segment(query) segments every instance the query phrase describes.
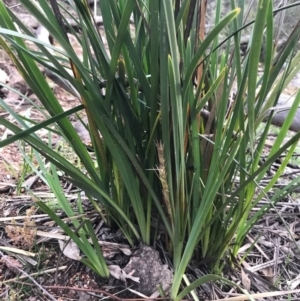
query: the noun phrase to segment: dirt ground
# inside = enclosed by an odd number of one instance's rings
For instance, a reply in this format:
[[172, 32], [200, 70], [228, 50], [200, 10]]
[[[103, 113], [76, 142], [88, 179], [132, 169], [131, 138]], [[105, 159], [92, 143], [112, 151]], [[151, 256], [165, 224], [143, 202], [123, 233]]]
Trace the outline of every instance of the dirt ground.
[[[21, 151], [22, 146], [14, 143], [0, 149], [0, 252], [4, 252], [1, 247], [10, 248], [5, 256], [1, 256], [0, 265], [0, 300], [22, 300], [27, 301], [52, 300], [30, 279], [33, 279], [57, 300], [68, 300], [89, 301], [106, 299], [111, 300], [122, 300], [119, 298], [144, 298], [134, 293], [135, 283], [129, 279], [125, 282], [112, 277], [104, 280], [78, 261], [70, 258], [63, 253], [55, 235], [62, 235], [52, 221], [34, 206], [34, 199], [39, 198], [45, 201], [53, 201], [53, 195], [47, 186], [33, 174], [23, 173], [26, 168]], [[290, 240], [291, 232], [294, 239], [300, 239], [298, 195], [287, 196], [284, 202], [278, 204], [279, 215], [273, 209], [253, 230], [249, 235], [240, 256], [248, 255], [247, 261], [244, 261], [241, 273], [229, 268], [223, 273], [225, 277], [239, 284], [253, 293], [283, 290], [298, 288], [300, 265], [298, 249]], [[44, 117], [33, 105], [42, 105], [19, 74], [7, 55], [0, 48], [0, 67], [9, 77], [8, 85], [29, 97], [32, 103], [15, 93], [4, 88], [0, 90], [0, 97], [17, 112], [37, 122], [41, 121]], [[85, 211], [96, 226], [99, 239], [103, 242], [102, 249], [109, 264], [123, 268], [127, 265], [136, 249], [129, 247], [124, 237], [116, 230], [106, 227], [99, 216], [94, 212], [83, 196], [83, 203]], [[208, 284], [200, 287], [196, 292], [201, 300], [231, 297], [238, 292], [222, 285]], [[49, 80], [51, 86], [65, 111], [80, 103], [77, 99]], [[206, 263], [192, 262], [187, 271], [187, 276], [191, 282], [207, 273]], [[66, 196], [71, 204], [76, 201], [78, 190], [61, 177], [61, 182]], [[24, 9], [19, 5], [17, 0], [4, 0], [16, 13], [25, 14]], [[89, 139], [86, 130], [80, 126], [74, 116], [73, 121], [83, 139], [88, 145]], [[0, 136], [2, 140], [12, 134], [0, 125]], [[167, 262], [156, 259], [157, 270], [166, 269]], [[7, 111], [1, 108], [0, 115], [12, 120]], [[81, 47], [74, 41], [73, 46], [77, 53], [81, 55]], [[168, 258], [160, 245], [159, 250], [159, 258]], [[38, 135], [47, 141], [49, 133], [41, 131]], [[16, 253], [16, 249], [33, 253], [34, 256]], [[29, 279], [22, 274], [14, 265], [30, 275]], [[58, 142], [58, 137], [53, 135], [53, 146]], [[282, 222], [282, 218], [289, 226], [290, 234]], [[294, 167], [289, 172], [300, 171], [298, 166]], [[273, 297], [265, 300], [288, 300], [283, 298], [277, 299]], [[48, 238], [44, 232], [53, 234]], [[300, 299], [299, 295], [294, 294], [296, 300]], [[25, 228], [26, 223], [33, 227]], [[32, 194], [24, 188], [30, 188]], [[67, 218], [62, 212], [61, 218]], [[139, 245], [136, 251], [142, 250]]]

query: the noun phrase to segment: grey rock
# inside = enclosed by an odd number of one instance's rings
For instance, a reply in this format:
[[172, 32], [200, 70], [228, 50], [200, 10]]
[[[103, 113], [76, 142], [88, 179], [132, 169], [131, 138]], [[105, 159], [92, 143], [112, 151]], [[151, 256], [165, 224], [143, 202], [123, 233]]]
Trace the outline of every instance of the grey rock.
[[169, 270], [167, 265], [163, 265], [159, 257], [159, 253], [150, 247], [146, 246], [141, 246], [141, 248], [134, 253], [126, 267], [123, 269], [127, 273], [133, 273], [132, 275], [140, 278], [140, 283], [134, 283], [133, 289], [148, 296], [152, 294], [156, 291], [158, 286], [161, 285], [164, 290], [166, 290], [170, 287], [173, 280], [173, 273]]

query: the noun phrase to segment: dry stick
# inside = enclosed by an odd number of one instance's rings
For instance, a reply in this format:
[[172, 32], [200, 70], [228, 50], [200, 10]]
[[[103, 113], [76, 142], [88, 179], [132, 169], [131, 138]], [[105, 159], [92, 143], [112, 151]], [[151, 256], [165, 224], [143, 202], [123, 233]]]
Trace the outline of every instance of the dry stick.
[[57, 0], [50, 0], [50, 3], [53, 10], [53, 12], [58, 23], [61, 29], [67, 40], [68, 42], [69, 40], [66, 31], [65, 32], [64, 27], [65, 29], [62, 14], [60, 12], [57, 2]]
[[18, 267], [11, 261], [0, 251], [0, 254], [5, 261], [7, 262], [8, 266], [11, 266], [30, 279], [40, 290], [52, 300], [54, 301], [58, 301], [57, 299], [52, 296], [54, 295], [52, 295], [43, 287], [28, 274], [24, 271]]
[[[173, 299], [166, 297], [150, 298], [144, 299], [146, 298], [131, 298], [133, 299], [126, 298], [128, 299], [121, 298], [108, 292], [104, 290], [88, 288], [69, 287], [67, 286], [44, 286], [44, 288], [53, 289], [66, 290], [70, 290], [86, 292], [91, 293], [99, 293], [118, 301], [143, 301], [147, 300], [154, 301], [173, 300]], [[33, 284], [15, 280], [17, 279], [10, 279], [13, 280], [9, 282], [14, 282], [28, 286], [33, 286]], [[195, 301], [192, 299], [182, 299], [182, 301]]]
[[[148, 298], [147, 299], [143, 298], [122, 298], [107, 292], [108, 291], [103, 290], [87, 288], [70, 287], [66, 286], [45, 286], [46, 288], [53, 289], [57, 289], [61, 290], [64, 289], [77, 291], [92, 292], [96, 293], [100, 293], [109, 297], [115, 300], [120, 301], [146, 301], [144, 300], [156, 301], [173, 300], [173, 299], [168, 297]], [[193, 301], [193, 299], [184, 299], [181, 301]]]
[[[21, 279], [25, 279], [28, 277], [24, 275], [23, 276], [19, 276], [15, 278], [9, 279], [1, 282], [1, 284], [5, 284], [13, 282], [20, 283], [21, 283], [20, 281]], [[53, 269], [49, 269], [45, 270], [30, 274], [30, 276], [39, 276], [45, 274], [51, 273], [56, 271], [56, 268], [51, 268]], [[66, 266], [63, 266], [59, 267], [59, 270], [64, 270], [68, 267]], [[26, 283], [24, 284], [28, 285], [30, 284]]]
[[[118, 296], [111, 294], [103, 290], [93, 289], [79, 288], [75, 287], [59, 286], [45, 286], [46, 288], [53, 289], [65, 289], [79, 291], [87, 291], [92, 292], [101, 293], [107, 296], [108, 296], [114, 300], [121, 301], [144, 301], [148, 300], [153, 301], [159, 301], [172, 300], [174, 299], [166, 297], [152, 298], [126, 298], [128, 299], [118, 297]], [[297, 293], [300, 293], [300, 289], [294, 289], [296, 290], [280, 291], [276, 291], [270, 292], [260, 293], [245, 295], [245, 294], [227, 298], [222, 299], [218, 299], [215, 301], [244, 301], [249, 300], [249, 296], [250, 296], [256, 299], [261, 298], [265, 298], [275, 296], [280, 296]], [[194, 301], [194, 299], [182, 299], [182, 301]]]

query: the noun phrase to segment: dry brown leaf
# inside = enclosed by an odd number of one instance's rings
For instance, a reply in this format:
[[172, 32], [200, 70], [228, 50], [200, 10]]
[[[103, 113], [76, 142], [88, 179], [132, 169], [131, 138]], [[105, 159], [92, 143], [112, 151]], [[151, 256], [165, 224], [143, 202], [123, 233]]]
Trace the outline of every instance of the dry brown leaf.
[[9, 269], [17, 274], [19, 273], [18, 267], [20, 270], [23, 266], [18, 260], [10, 256], [6, 255], [4, 255], [0, 260], [0, 262], [4, 263], [7, 267]]
[[132, 253], [130, 249], [128, 248], [120, 247], [122, 248], [119, 248], [125, 255], [130, 256]]
[[243, 286], [247, 291], [250, 291], [251, 285], [251, 281], [247, 274], [244, 271], [244, 269], [241, 269], [241, 278]]
[[261, 238], [258, 238], [257, 242], [258, 242], [262, 245], [269, 248], [273, 248], [274, 246], [275, 245], [271, 242], [266, 240], [267, 239], [263, 236], [259, 237]]
[[117, 265], [109, 265], [108, 267], [111, 275], [115, 278], [120, 280], [124, 282], [126, 282], [126, 279], [130, 279], [135, 282], [139, 283], [140, 281], [139, 277], [135, 277], [128, 274], [122, 269]]
[[[0, 70], [0, 83], [3, 83], [7, 84], [9, 81], [9, 77], [5, 71], [1, 69]], [[0, 85], [0, 89], [2, 88], [1, 84]]]
[[288, 285], [290, 289], [295, 289], [298, 285], [299, 287], [300, 281], [300, 275], [297, 276], [297, 277], [289, 281], [287, 281], [287, 285]]
[[70, 240], [67, 244], [66, 246], [66, 242], [62, 240], [58, 240], [59, 244], [59, 246], [64, 255], [69, 258], [74, 260], [79, 261], [81, 260], [80, 251], [78, 247], [74, 241]]
[[269, 282], [269, 283], [274, 284], [276, 280], [276, 276], [274, 272], [272, 267], [269, 267], [261, 270], [262, 276], [263, 278]]

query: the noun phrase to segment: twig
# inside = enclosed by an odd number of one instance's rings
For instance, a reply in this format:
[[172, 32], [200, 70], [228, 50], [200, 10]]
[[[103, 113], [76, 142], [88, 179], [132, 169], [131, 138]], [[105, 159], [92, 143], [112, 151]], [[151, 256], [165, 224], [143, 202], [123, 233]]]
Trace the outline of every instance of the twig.
[[70, 43], [69, 40], [67, 33], [64, 26], [63, 18], [58, 6], [57, 1], [58, 0], [50, 0], [50, 3], [53, 10], [53, 12], [58, 23], [60, 27], [68, 42]]
[[18, 267], [11, 261], [0, 251], [0, 254], [4, 260], [8, 263], [9, 266], [11, 266], [30, 279], [40, 290], [52, 300], [54, 301], [58, 301], [57, 299], [52, 296], [54, 295], [52, 295], [43, 287], [28, 274], [24, 271]]
[[[25, 275], [21, 276], [19, 276], [15, 278], [9, 279], [1, 282], [2, 284], [6, 284], [12, 282], [18, 282], [22, 279], [26, 279], [28, 277]], [[54, 272], [56, 272], [57, 268], [51, 268], [53, 269], [49, 269], [45, 270], [30, 274], [30, 276], [34, 276], [46, 274]], [[58, 270], [64, 270], [68, 267], [66, 266], [62, 266], [58, 268], [60, 269]]]
[[[112, 294], [107, 292], [108, 291], [103, 290], [88, 288], [69, 287], [67, 286], [45, 286], [46, 288], [51, 289], [57, 289], [61, 290], [65, 289], [69, 290], [80, 291], [89, 292], [100, 293], [109, 297], [115, 300], [120, 301], [143, 301], [147, 300], [154, 301], [158, 301], [173, 300], [172, 298], [168, 297], [148, 298], [147, 299], [143, 298], [129, 298], [125, 299]], [[182, 301], [191, 301], [194, 299], [186, 299]]]
[[[106, 291], [97, 289], [87, 288], [70, 287], [66, 286], [45, 286], [43, 287], [49, 289], [66, 290], [70, 290], [87, 292], [94, 293], [99, 293], [118, 301], [149, 301], [166, 301], [170, 300], [172, 301], [173, 299], [169, 297], [162, 297], [152, 298], [150, 297], [146, 299], [144, 298], [121, 298]], [[34, 285], [29, 283], [23, 282], [19, 282], [17, 283], [25, 285], [30, 286]], [[194, 299], [182, 299], [182, 301], [194, 301]]]

